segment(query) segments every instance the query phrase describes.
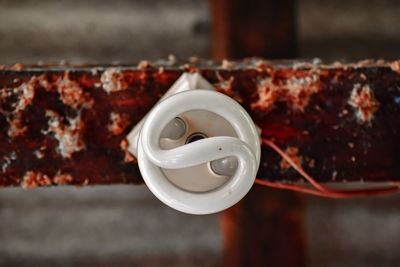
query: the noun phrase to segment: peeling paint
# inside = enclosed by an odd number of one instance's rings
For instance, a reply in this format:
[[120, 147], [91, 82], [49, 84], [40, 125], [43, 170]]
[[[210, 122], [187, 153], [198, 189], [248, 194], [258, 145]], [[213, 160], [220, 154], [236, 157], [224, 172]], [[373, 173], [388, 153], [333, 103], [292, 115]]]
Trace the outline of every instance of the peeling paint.
[[400, 74], [400, 60], [397, 60], [390, 63], [390, 68], [394, 71]]
[[29, 171], [27, 172], [26, 172], [22, 180], [21, 185], [22, 188], [27, 189], [33, 188], [39, 186], [48, 186], [52, 184], [51, 179], [46, 175], [40, 172]]
[[9, 123], [8, 136], [12, 138], [23, 135], [27, 128], [23, 125], [22, 120], [22, 115], [24, 111], [32, 102], [35, 96], [35, 87], [38, 82], [37, 77], [32, 77], [27, 83], [23, 83], [18, 87], [13, 89], [14, 94], [18, 94], [18, 102], [14, 103], [15, 110], [10, 114], [6, 114], [7, 120]]
[[108, 129], [112, 134], [117, 135], [121, 134], [127, 127], [130, 124], [129, 117], [127, 114], [120, 114], [115, 112], [111, 112], [110, 115], [110, 122], [107, 126]]
[[233, 98], [240, 103], [244, 101], [242, 99], [233, 89], [232, 91], [233, 86], [234, 78], [235, 77], [231, 76], [227, 79], [223, 78], [219, 72], [216, 72], [216, 76], [217, 76], [219, 82], [213, 85], [218, 92], [221, 92]]
[[128, 84], [124, 76], [121, 72], [121, 71], [116, 68], [107, 68], [102, 74], [100, 79], [102, 84], [103, 89], [109, 94], [115, 92], [116, 92], [127, 89], [128, 88]]
[[271, 68], [269, 64], [264, 60], [260, 59], [259, 59], [255, 61], [253, 61], [253, 62], [255, 69], [259, 72], [268, 72]]
[[73, 181], [73, 177], [69, 174], [57, 174], [53, 179], [53, 183], [57, 185], [65, 185], [69, 184]]
[[45, 147], [41, 147], [41, 148], [34, 150], [33, 153], [36, 157], [36, 158], [40, 159], [44, 158], [45, 154], [43, 150], [45, 149]]
[[129, 143], [127, 139], [123, 139], [120, 144], [120, 147], [121, 149], [124, 153], [124, 162], [136, 162], [136, 158], [130, 154], [129, 150], [128, 152]]
[[20, 117], [17, 116], [9, 120], [7, 117], [7, 121], [9, 122], [9, 128], [7, 132], [9, 137], [14, 138], [23, 135], [27, 129], [27, 127], [23, 125], [23, 124]]
[[94, 102], [88, 93], [85, 93], [81, 87], [78, 82], [70, 80], [68, 73], [66, 73], [57, 83], [57, 90], [60, 95], [60, 99], [64, 104], [76, 109], [85, 108], [87, 109], [92, 108]]
[[312, 73], [303, 77], [291, 77], [287, 79], [276, 82], [274, 81], [273, 77], [269, 77], [257, 80], [257, 86], [258, 100], [250, 105], [252, 108], [264, 111], [268, 111], [273, 108], [274, 104], [277, 102], [286, 102], [288, 106], [295, 110], [303, 112], [308, 103], [311, 96], [320, 91], [321, 87], [320, 84], [319, 77], [316, 73]]
[[16, 160], [17, 156], [16, 152], [14, 151], [8, 155], [4, 156], [1, 162], [1, 168], [3, 173], [5, 173], [9, 167], [11, 165], [12, 161]]
[[232, 76], [229, 77], [229, 79], [225, 79], [221, 76], [219, 72], [217, 72], [217, 78], [218, 76], [219, 83], [218, 83], [214, 86], [221, 91], [227, 92], [232, 90], [232, 85], [234, 81], [234, 77]]
[[20, 98], [16, 106], [15, 112], [20, 112], [26, 109], [32, 102], [34, 98], [35, 94], [34, 84], [38, 81], [34, 78], [33, 78], [27, 83], [22, 83], [16, 90], [19, 92]]
[[48, 132], [54, 133], [54, 138], [58, 140], [59, 144], [57, 148], [57, 152], [64, 158], [71, 158], [72, 154], [81, 150], [85, 149], [85, 145], [82, 138], [82, 132], [84, 128], [84, 124], [81, 118], [80, 114], [74, 118], [67, 118], [68, 124], [66, 124], [61, 116], [55, 112], [50, 110], [46, 110], [46, 115], [49, 119], [48, 123], [49, 127], [45, 134], [50, 133]]
[[371, 122], [374, 117], [375, 112], [379, 109], [380, 104], [376, 99], [369, 85], [355, 84], [351, 93], [350, 98], [348, 102], [356, 111], [356, 116], [357, 120], [361, 123], [366, 123], [370, 125]]

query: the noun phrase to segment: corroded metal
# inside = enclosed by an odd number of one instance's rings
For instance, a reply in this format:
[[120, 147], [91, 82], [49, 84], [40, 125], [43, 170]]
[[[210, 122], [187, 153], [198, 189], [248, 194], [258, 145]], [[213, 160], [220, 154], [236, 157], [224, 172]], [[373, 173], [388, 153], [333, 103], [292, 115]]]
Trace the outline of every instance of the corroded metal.
[[[368, 61], [351, 64], [338, 63], [329, 65], [304, 62], [272, 62], [256, 59], [239, 62], [223, 61], [221, 65], [206, 61], [195, 61], [185, 64], [170, 62], [142, 62], [136, 66], [41, 66], [25, 67], [18, 65], [8, 67], [2, 66], [0, 72], [0, 148], [1, 186], [20, 185], [24, 187], [71, 184], [79, 185], [92, 184], [142, 183], [136, 160], [127, 150], [126, 134], [149, 110], [183, 72], [200, 72], [217, 90], [234, 98], [247, 110], [262, 131], [262, 137], [272, 139], [319, 181], [400, 181], [400, 62], [374, 62]], [[276, 154], [263, 146], [259, 177], [274, 180], [299, 181], [299, 176]]]

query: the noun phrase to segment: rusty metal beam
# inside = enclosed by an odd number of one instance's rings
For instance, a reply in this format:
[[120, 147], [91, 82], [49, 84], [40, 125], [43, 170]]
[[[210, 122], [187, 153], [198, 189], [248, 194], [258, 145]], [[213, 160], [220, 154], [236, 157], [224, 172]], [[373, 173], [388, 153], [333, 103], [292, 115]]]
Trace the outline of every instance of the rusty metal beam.
[[[400, 180], [400, 62], [367, 62], [327, 65], [299, 62], [273, 62], [257, 59], [240, 62], [223, 62], [217, 65], [206, 61], [177, 65], [179, 64], [141, 62], [138, 66], [48, 67], [3, 67], [0, 71], [0, 160], [1, 171], [0, 185], [29, 187], [65, 184], [85, 185], [90, 184], [142, 183], [135, 158], [127, 152], [125, 136], [180, 75], [184, 71], [199, 72], [221, 92], [233, 97], [246, 108], [256, 123], [262, 130], [262, 137], [273, 140], [295, 158], [304, 168], [321, 182], [364, 181], [380, 182]], [[279, 156], [263, 146], [259, 177], [278, 181], [300, 181], [299, 175], [285, 164]]]

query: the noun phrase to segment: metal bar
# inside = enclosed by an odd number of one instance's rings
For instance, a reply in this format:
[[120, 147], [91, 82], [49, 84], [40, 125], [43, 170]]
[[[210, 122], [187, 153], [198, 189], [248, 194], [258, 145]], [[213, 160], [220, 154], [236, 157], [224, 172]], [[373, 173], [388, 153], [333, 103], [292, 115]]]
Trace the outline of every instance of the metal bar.
[[[180, 65], [175, 64], [142, 62], [139, 66], [47, 67], [3, 67], [0, 73], [0, 146], [1, 186], [20, 185], [24, 187], [70, 184], [80, 185], [91, 184], [142, 183], [134, 157], [127, 152], [125, 136], [180, 75], [184, 71], [199, 72], [221, 92], [233, 97], [246, 108], [256, 123], [262, 130], [262, 138], [271, 139], [290, 154], [310, 173], [320, 182], [365, 181], [379, 182], [400, 181], [400, 79], [399, 62], [368, 62], [326, 65], [300, 62], [273, 62], [257, 59], [238, 62], [225, 61], [218, 65], [205, 61]], [[300, 181], [298, 174], [286, 165], [278, 155], [263, 146], [259, 177], [278, 181]]]

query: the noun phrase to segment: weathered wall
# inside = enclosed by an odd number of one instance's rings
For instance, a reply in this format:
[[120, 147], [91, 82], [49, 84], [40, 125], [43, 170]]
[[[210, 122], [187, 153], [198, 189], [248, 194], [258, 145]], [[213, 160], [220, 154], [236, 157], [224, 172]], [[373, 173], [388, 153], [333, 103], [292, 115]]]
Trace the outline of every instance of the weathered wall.
[[209, 13], [206, 1], [187, 1], [183, 0], [163, 1], [130, 1], [126, 0], [104, 1], [87, 0], [83, 1], [53, 1], [49, 0], [39, 1], [25, 0], [21, 1], [3, 0], [0, 4], [0, 58], [2, 63], [13, 63], [17, 62], [32, 63], [39, 61], [59, 61], [64, 59], [74, 63], [89, 63], [113, 62], [132, 63], [144, 59], [153, 59], [166, 58], [168, 54], [173, 53], [185, 58], [193, 55], [208, 56], [210, 49], [208, 31]]
[[311, 0], [299, 0], [299, 33], [301, 55], [305, 57], [322, 57], [331, 60], [345, 59], [382, 58], [390, 59], [399, 58], [400, 34], [400, 5], [399, 1], [393, 0], [357, 0], [339, 1], [319, 0], [315, 1]]
[[[218, 266], [220, 259], [222, 244], [216, 216], [195, 217], [182, 214], [167, 208], [152, 196], [145, 186], [115, 186], [87, 188], [55, 188], [24, 191], [20, 189], [0, 189], [0, 266], [114, 266], [132, 266], [136, 263], [145, 266]], [[193, 55], [208, 57], [210, 49], [209, 26], [210, 18], [206, 1], [188, 1], [180, 0], [160, 1], [130, 1], [126, 0], [106, 1], [0, 0], [0, 63], [34, 63], [38, 61], [58, 61], [65, 59], [75, 63], [120, 61], [126, 63], [146, 59], [165, 58], [171, 53], [184, 58]], [[310, 266], [398, 266], [400, 262], [399, 248], [400, 236], [399, 196], [362, 200], [338, 201], [307, 197], [305, 214]], [[400, 36], [400, 2], [395, 0], [379, 1], [354, 0], [342, 1], [324, 1], [300, 0], [298, 7], [300, 50], [302, 57], [322, 57], [327, 59], [376, 57], [399, 58]]]

